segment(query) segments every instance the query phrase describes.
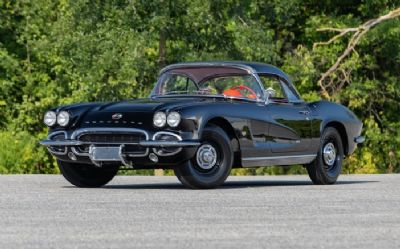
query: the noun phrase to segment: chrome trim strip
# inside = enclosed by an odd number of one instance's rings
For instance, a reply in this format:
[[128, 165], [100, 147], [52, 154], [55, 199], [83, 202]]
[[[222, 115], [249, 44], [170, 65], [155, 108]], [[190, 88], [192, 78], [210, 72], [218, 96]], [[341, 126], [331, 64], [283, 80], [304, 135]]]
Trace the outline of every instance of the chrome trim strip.
[[199, 142], [189, 141], [142, 141], [138, 144], [144, 147], [191, 147], [198, 146], [202, 143]]
[[[55, 136], [59, 134], [64, 134], [65, 139], [67, 139], [67, 132], [65, 131], [57, 131], [55, 132], [54, 132], [48, 135], [47, 140], [43, 140], [39, 142], [40, 144], [45, 145], [43, 144], [41, 143], [48, 140], [50, 140]], [[64, 152], [58, 152], [53, 150], [49, 147], [47, 147], [47, 150], [51, 153], [55, 155], [66, 155], [68, 151], [66, 147], [64, 148]]]
[[[153, 141], [158, 141], [156, 140], [157, 136], [162, 135], [168, 135], [176, 137], [179, 140], [177, 141], [182, 141], [182, 137], [174, 133], [165, 131], [160, 131], [155, 133], [152, 138]], [[159, 156], [171, 156], [177, 154], [182, 151], [182, 149], [181, 147], [176, 150], [176, 151], [169, 153], [158, 153], [157, 149], [155, 148], [152, 149], [154, 153], [158, 155]], [[161, 147], [169, 147], [167, 146], [162, 146], [161, 144]]]
[[229, 62], [190, 62], [188, 63], [178, 63], [166, 66], [161, 71], [160, 69], [159, 75], [160, 75], [166, 72], [174, 69], [185, 68], [208, 67], [206, 66], [211, 67], [217, 66], [222, 67], [235, 68], [247, 71], [249, 73], [256, 73], [253, 69], [252, 67], [239, 63]]
[[176, 137], [179, 141], [183, 141], [182, 140], [181, 136], [172, 132], [164, 131], [158, 131], [160, 132], [156, 132], [152, 137], [153, 140], [157, 140], [155, 138], [159, 135], [170, 135]]
[[75, 155], [80, 156], [89, 156], [88, 153], [82, 153], [78, 151], [75, 147], [71, 147], [71, 150]]
[[130, 145], [139, 145], [139, 142], [94, 142], [90, 142], [75, 140], [56, 141], [52, 140], [43, 140], [39, 142], [41, 145], [48, 146], [71, 146], [90, 145], [119, 145], [123, 144]]
[[55, 136], [59, 134], [64, 134], [65, 138], [67, 138], [67, 132], [65, 131], [55, 131], [57, 132], [50, 133], [47, 138], [50, 139]]
[[315, 157], [318, 155], [314, 154], [308, 154], [306, 155], [299, 155], [285, 156], [281, 156], [263, 157], [251, 157], [243, 158], [241, 159], [247, 161], [264, 160], [271, 160], [287, 158], [296, 158], [311, 157]]
[[255, 78], [258, 83], [263, 95], [262, 95], [261, 99], [260, 97], [259, 99], [257, 95], [257, 102], [262, 102], [266, 103], [267, 99], [266, 101], [265, 91], [264, 87], [260, 78], [258, 74], [254, 72], [253, 71], [252, 76]]
[[317, 155], [313, 154], [308, 154], [306, 155], [295, 155], [281, 156], [259, 157], [251, 157], [243, 158], [242, 161], [242, 166], [245, 167], [269, 166], [289, 165], [298, 164], [307, 164], [311, 162], [315, 159]]
[[48, 146], [75, 146], [82, 145], [85, 144], [81, 142], [76, 140], [66, 140], [62, 141], [48, 140], [43, 140], [39, 142], [41, 145]]

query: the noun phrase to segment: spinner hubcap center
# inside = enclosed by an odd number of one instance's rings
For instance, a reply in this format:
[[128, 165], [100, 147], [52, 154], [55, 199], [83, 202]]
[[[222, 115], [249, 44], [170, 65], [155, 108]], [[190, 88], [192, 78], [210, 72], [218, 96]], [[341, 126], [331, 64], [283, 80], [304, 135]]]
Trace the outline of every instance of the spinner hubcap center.
[[199, 148], [196, 155], [196, 160], [199, 167], [203, 169], [208, 170], [212, 168], [216, 165], [217, 159], [217, 152], [215, 148], [212, 145], [208, 144], [204, 144], [199, 147]]
[[324, 146], [323, 151], [323, 157], [324, 161], [327, 165], [332, 166], [334, 163], [336, 159], [336, 149], [333, 143], [328, 143]]

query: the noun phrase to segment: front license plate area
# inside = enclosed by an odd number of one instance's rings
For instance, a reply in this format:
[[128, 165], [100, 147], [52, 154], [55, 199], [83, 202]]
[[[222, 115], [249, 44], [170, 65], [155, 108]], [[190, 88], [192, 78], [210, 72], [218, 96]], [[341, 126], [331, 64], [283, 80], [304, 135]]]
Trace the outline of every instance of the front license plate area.
[[89, 155], [92, 161], [121, 161], [120, 154], [120, 147], [97, 147], [93, 146], [89, 148]]

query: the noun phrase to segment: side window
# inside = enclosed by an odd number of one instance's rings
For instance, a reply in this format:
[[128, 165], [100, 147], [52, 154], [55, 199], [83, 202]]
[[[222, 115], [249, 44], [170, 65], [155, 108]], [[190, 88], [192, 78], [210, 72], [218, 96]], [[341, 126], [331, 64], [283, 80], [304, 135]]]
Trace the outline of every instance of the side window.
[[284, 89], [283, 90], [282, 85], [278, 78], [270, 76], [265, 75], [261, 75], [259, 76], [263, 84], [265, 90], [269, 88], [272, 88], [276, 93], [273, 99], [282, 100], [287, 100]]
[[285, 102], [298, 102], [299, 98], [297, 92], [288, 86], [287, 84], [276, 77], [268, 75], [259, 75], [260, 78], [263, 84], [265, 90], [266, 89], [271, 88], [275, 90], [276, 93], [274, 98], [272, 98], [272, 100]]

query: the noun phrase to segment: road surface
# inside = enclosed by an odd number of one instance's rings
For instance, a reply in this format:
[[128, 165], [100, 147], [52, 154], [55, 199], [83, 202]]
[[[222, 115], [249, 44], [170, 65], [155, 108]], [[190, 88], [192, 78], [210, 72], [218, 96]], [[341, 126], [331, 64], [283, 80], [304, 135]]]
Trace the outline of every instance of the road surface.
[[79, 189], [71, 186], [59, 175], [0, 175], [0, 248], [41, 248], [186, 248], [345, 248], [400, 248], [400, 175], [359, 175], [341, 176], [337, 185], [321, 186], [312, 185], [307, 176], [231, 177], [222, 188], [210, 190], [191, 190], [183, 188], [174, 177], [117, 176], [107, 187], [96, 189]]

